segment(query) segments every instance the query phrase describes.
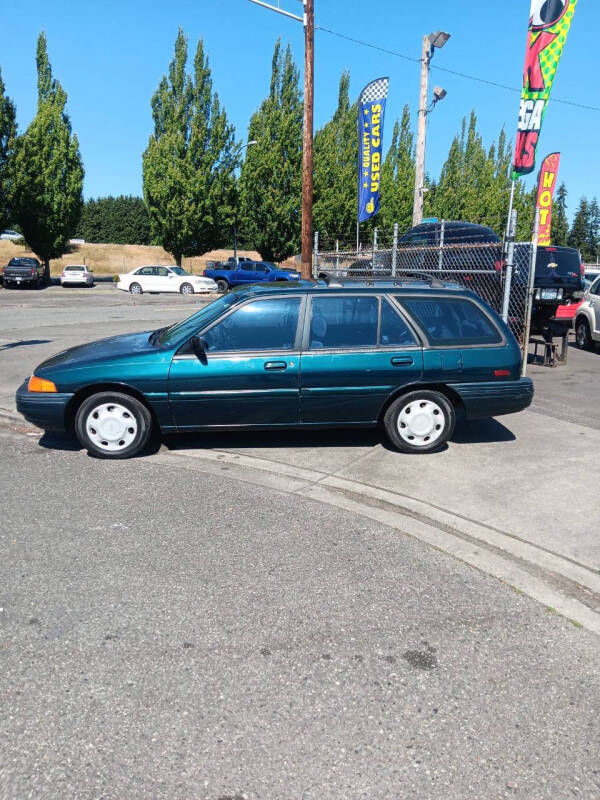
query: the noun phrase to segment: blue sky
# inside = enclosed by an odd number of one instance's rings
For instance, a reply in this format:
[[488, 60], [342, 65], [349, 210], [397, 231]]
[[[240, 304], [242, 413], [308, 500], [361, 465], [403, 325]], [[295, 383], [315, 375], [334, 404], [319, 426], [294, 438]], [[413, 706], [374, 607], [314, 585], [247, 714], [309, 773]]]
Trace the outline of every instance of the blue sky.
[[[96, 3], [61, 0], [30, 0], [5, 11], [0, 66], [9, 96], [16, 102], [19, 126], [24, 130], [36, 110], [35, 46], [38, 33], [45, 29], [54, 73], [66, 89], [73, 130], [78, 133], [86, 171], [84, 196], [141, 194], [141, 157], [151, 130], [150, 98], [170, 61], [178, 26], [188, 35], [192, 52], [198, 39], [203, 37], [212, 68], [214, 84], [241, 139], [245, 137], [249, 118], [267, 92], [273, 44], [278, 36], [290, 43], [299, 66], [304, 58], [302, 25], [242, 0], [137, 0], [106, 0]], [[422, 3], [394, 0], [315, 0], [317, 24], [419, 58], [423, 34], [440, 29], [453, 34], [445, 49], [436, 53], [434, 64], [520, 88], [530, 0], [430, 0]], [[391, 76], [386, 123], [386, 141], [405, 102], [412, 107], [416, 121], [419, 65], [344, 41], [317, 30], [315, 126], [325, 123], [335, 108], [340, 73], [345, 68], [351, 71], [351, 91], [354, 96], [372, 77]], [[446, 87], [448, 95], [429, 120], [427, 170], [436, 178], [463, 116], [475, 108], [486, 146], [504, 125], [512, 139], [517, 125], [519, 94], [432, 70], [432, 83]], [[600, 195], [597, 147], [600, 113], [551, 102], [541, 136], [539, 155], [558, 150], [563, 153], [560, 178], [568, 184], [571, 214], [580, 195]], [[600, 26], [600, 3], [596, 0], [580, 0], [553, 90], [553, 97], [600, 107], [596, 37]], [[281, 0], [283, 7], [301, 12], [299, 0]]]

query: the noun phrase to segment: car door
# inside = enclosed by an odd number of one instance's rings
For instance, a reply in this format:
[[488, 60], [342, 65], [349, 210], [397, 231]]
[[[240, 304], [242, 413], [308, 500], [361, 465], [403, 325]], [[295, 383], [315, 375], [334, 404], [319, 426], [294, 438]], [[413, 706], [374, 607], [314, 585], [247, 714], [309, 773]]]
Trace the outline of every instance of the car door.
[[154, 275], [156, 291], [165, 292], [177, 292], [179, 289], [179, 283], [178, 276], [166, 267], [159, 266], [154, 268]]
[[328, 293], [327, 296], [312, 296], [304, 332], [301, 362], [301, 389], [300, 402], [302, 423], [311, 424], [362, 424], [375, 422], [386, 399], [401, 386], [420, 381], [423, 369], [423, 356], [421, 344], [402, 313], [386, 297], [373, 294]]
[[206, 349], [205, 364], [192, 354], [190, 346], [184, 345], [173, 358], [169, 379], [169, 394], [173, 416], [179, 429], [196, 429], [215, 426], [264, 426], [289, 425], [299, 422], [299, 349], [300, 345], [299, 322], [302, 318], [303, 295], [295, 294], [249, 300], [234, 307], [205, 330], [198, 331], [204, 341]]
[[596, 339], [600, 338], [600, 279], [599, 277], [590, 288], [589, 293], [589, 305], [592, 311], [593, 329], [594, 338]]
[[154, 271], [156, 267], [147, 266], [140, 269], [136, 272], [132, 282], [136, 282], [140, 284], [143, 291], [148, 292], [158, 291], [157, 286], [157, 277]]

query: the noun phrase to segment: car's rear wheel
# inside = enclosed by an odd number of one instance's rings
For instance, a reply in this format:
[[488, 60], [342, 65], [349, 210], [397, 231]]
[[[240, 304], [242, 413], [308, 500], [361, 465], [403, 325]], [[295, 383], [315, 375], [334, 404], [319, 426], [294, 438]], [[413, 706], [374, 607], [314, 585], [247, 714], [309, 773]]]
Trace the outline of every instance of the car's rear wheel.
[[136, 282], [134, 282], [130, 285], [129, 290], [129, 292], [133, 295], [141, 295], [143, 294], [143, 290], [140, 284]]
[[586, 350], [591, 348], [592, 344], [591, 331], [588, 321], [584, 318], [577, 319], [575, 331], [576, 344], [579, 349]]
[[455, 426], [455, 410], [447, 397], [439, 392], [428, 390], [417, 390], [397, 398], [389, 407], [384, 418], [384, 425], [388, 438], [398, 450], [408, 453], [424, 453], [438, 450], [445, 444], [452, 434]]
[[186, 282], [181, 285], [180, 289], [180, 293], [186, 295], [190, 295], [194, 294], [194, 290], [193, 286], [189, 283]]
[[152, 429], [152, 419], [148, 408], [137, 399], [126, 394], [114, 392], [100, 392], [89, 397], [81, 405], [77, 412], [75, 420], [75, 432], [82, 446], [86, 448], [90, 454], [101, 458], [114, 459], [123, 459], [131, 457], [141, 452], [147, 443]]
[[229, 290], [229, 286], [228, 282], [224, 279], [219, 279], [217, 282], [217, 289], [219, 293], [225, 293]]

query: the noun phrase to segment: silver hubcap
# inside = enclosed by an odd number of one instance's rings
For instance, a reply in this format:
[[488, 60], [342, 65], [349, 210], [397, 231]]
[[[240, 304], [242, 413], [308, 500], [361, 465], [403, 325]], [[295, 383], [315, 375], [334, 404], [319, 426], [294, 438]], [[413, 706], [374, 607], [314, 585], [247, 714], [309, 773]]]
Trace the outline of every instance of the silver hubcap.
[[193, 292], [193, 288], [189, 285], [187, 284], [182, 287], [182, 293], [186, 295], [192, 294]]
[[137, 422], [131, 411], [122, 405], [114, 403], [105, 403], [97, 406], [90, 411], [86, 420], [86, 431], [91, 441], [99, 448], [108, 452], [122, 451], [134, 442], [138, 429]]
[[577, 331], [577, 341], [580, 346], [585, 345], [587, 337], [587, 332], [583, 323], [578, 326]]
[[446, 425], [446, 420], [444, 412], [440, 406], [429, 400], [422, 399], [413, 401], [404, 406], [398, 416], [397, 424], [399, 433], [402, 439], [413, 446], [422, 447], [429, 446], [440, 438]]
[[138, 284], [131, 286], [131, 292], [134, 294], [141, 294], [141, 289]]

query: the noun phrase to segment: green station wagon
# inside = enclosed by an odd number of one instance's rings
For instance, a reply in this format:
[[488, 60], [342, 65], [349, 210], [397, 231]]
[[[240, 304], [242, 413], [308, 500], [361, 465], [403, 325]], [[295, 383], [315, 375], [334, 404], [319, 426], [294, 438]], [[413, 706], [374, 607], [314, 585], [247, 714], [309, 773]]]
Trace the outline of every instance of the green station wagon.
[[17, 392], [17, 408], [30, 421], [42, 428], [72, 431], [93, 456], [124, 459], [142, 451], [154, 426], [165, 433], [226, 429], [315, 428], [382, 426], [393, 446], [406, 453], [438, 451], [452, 435], [457, 412], [471, 420], [517, 412], [529, 406], [533, 397], [532, 380], [520, 377], [521, 352], [516, 339], [494, 311], [472, 292], [431, 279], [426, 282], [306, 282], [244, 286], [223, 296], [181, 322], [160, 330], [117, 336], [66, 350], [41, 364]]

